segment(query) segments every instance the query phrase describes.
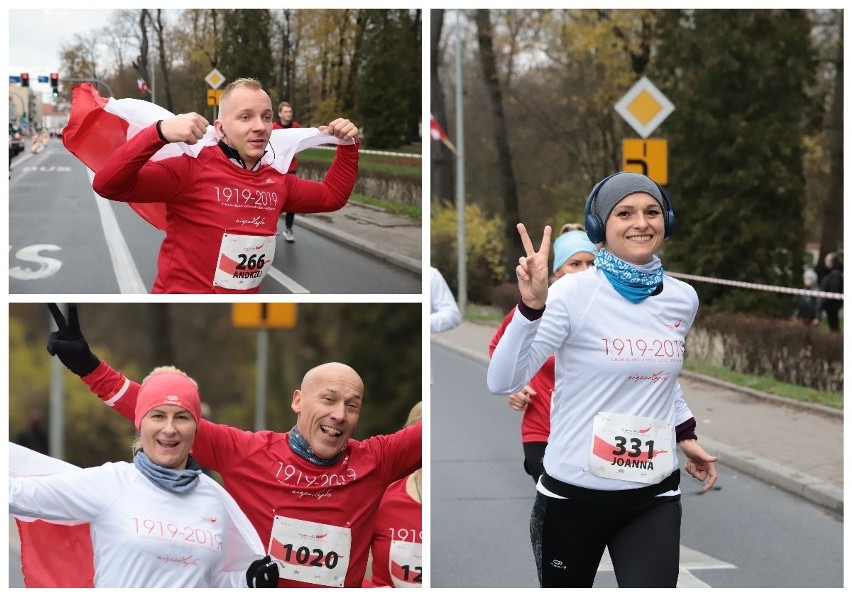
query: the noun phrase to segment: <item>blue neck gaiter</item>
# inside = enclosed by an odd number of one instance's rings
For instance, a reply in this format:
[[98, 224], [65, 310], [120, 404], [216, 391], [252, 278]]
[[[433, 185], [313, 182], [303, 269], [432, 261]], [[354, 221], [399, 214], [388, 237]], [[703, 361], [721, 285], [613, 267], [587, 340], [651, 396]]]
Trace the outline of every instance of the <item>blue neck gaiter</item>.
[[654, 293], [658, 286], [662, 283], [664, 272], [659, 258], [655, 255], [650, 263], [643, 265], [634, 265], [620, 259], [609, 253], [602, 247], [595, 258], [595, 264], [605, 275], [613, 287], [619, 294], [633, 303], [638, 303]]
[[298, 430], [297, 426], [294, 426], [289, 433], [288, 438], [289, 445], [295, 453], [304, 459], [318, 466], [329, 466], [338, 462], [343, 454], [343, 450], [333, 457], [329, 459], [323, 459], [316, 455], [307, 441]]

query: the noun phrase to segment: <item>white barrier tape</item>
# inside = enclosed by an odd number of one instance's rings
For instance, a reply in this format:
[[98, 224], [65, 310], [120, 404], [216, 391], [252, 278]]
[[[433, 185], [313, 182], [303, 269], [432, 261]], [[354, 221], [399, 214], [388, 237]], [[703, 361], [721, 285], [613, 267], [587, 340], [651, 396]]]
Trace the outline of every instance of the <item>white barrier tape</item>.
[[[377, 155], [381, 155], [399, 157], [422, 160], [422, 154], [412, 153], [392, 152], [363, 149], [359, 149], [360, 153]], [[317, 149], [336, 150], [336, 147], [324, 145], [313, 147]]]
[[665, 273], [673, 277], [689, 280], [707, 282], [744, 288], [800, 295], [814, 296], [824, 298], [844, 300], [844, 294], [800, 289], [774, 286], [744, 282], [705, 277], [688, 274], [677, 273], [673, 273], [666, 271]]

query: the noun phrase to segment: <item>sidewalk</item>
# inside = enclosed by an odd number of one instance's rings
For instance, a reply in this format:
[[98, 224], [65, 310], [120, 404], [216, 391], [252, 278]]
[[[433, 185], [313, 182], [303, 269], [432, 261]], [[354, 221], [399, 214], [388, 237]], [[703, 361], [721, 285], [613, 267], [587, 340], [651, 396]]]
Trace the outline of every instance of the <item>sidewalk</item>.
[[423, 246], [422, 222], [418, 219], [391, 213], [378, 208], [349, 201], [346, 206], [336, 212], [312, 214], [297, 214], [294, 223], [294, 230], [297, 244], [299, 228], [304, 228], [326, 236], [366, 253], [418, 274], [422, 273]]
[[[709, 454], [718, 456], [719, 462], [822, 506], [838, 514], [843, 515], [843, 413], [830, 408], [800, 403], [743, 388], [685, 371], [679, 378], [685, 399], [696, 419], [699, 440]], [[488, 345], [497, 326], [463, 321], [460, 326], [450, 331], [432, 335], [430, 340], [483, 362], [488, 363]]]

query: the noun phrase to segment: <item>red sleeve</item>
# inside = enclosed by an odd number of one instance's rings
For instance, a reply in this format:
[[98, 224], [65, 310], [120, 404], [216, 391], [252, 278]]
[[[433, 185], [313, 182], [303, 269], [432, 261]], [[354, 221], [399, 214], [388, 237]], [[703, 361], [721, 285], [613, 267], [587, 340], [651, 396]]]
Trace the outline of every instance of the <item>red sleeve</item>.
[[89, 387], [92, 392], [99, 396], [101, 400], [133, 423], [135, 416], [135, 408], [140, 385], [126, 378], [119, 372], [110, 367], [107, 363], [102, 361], [94, 371], [81, 378]]
[[104, 198], [126, 202], [164, 202], [179, 192], [190, 178], [183, 170], [190, 165], [188, 157], [176, 157], [154, 162], [148, 160], [166, 144], [160, 137], [155, 123], [139, 133], [116, 150], [103, 165], [96, 174], [93, 181], [93, 190]]
[[418, 422], [389, 435], [377, 435], [366, 439], [363, 443], [369, 444], [370, 448], [378, 449], [377, 457], [388, 484], [410, 474], [422, 466], [422, 422]]
[[248, 431], [222, 424], [214, 423], [202, 418], [191, 450], [193, 455], [201, 466], [215, 470], [222, 473], [250, 457], [258, 451], [278, 441], [284, 440], [285, 434], [271, 431]]
[[492, 356], [494, 351], [498, 345], [499, 341], [508, 325], [511, 321], [515, 312], [514, 307], [506, 316], [503, 321], [501, 325], [497, 330], [491, 340], [489, 347], [489, 356]]
[[[269, 431], [251, 432], [201, 419], [191, 452], [202, 466], [217, 470], [226, 469], [256, 450], [282, 435]], [[135, 418], [135, 406], [141, 385], [128, 379], [102, 361], [94, 371], [82, 378], [92, 392], [96, 394], [108, 405], [132, 422]]]
[[312, 213], [335, 211], [345, 206], [354, 187], [357, 175], [359, 144], [350, 145], [338, 145], [336, 155], [324, 178], [321, 182], [306, 180], [294, 176], [288, 177], [289, 188], [288, 197], [283, 209], [285, 212]]

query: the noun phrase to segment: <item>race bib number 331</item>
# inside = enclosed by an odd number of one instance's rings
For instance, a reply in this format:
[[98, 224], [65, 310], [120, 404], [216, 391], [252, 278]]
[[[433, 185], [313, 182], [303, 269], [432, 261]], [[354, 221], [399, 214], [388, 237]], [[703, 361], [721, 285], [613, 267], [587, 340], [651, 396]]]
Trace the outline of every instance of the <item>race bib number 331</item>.
[[646, 484], [657, 484], [672, 472], [674, 461], [674, 449], [671, 424], [657, 419], [615, 413], [599, 412], [594, 418], [591, 451], [589, 463], [591, 473], [597, 476]]

